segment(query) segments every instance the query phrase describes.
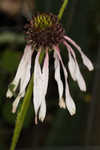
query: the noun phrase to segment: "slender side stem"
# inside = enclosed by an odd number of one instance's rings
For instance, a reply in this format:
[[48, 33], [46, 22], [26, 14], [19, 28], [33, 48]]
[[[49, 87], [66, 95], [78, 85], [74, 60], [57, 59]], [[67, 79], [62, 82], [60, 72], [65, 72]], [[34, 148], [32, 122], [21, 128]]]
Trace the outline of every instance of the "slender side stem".
[[68, 0], [64, 0], [64, 1], [59, 11], [58, 17], [59, 21], [61, 19], [65, 9], [68, 3]]
[[[12, 142], [11, 145], [10, 150], [15, 150], [15, 148], [19, 138], [23, 125], [26, 115], [30, 105], [31, 99], [33, 88], [33, 76], [35, 75], [32, 75], [31, 79], [28, 86], [25, 97], [24, 97], [22, 106], [20, 111], [18, 112], [15, 126], [14, 133], [12, 138]], [[43, 50], [42, 52], [39, 59], [40, 65], [42, 63], [44, 56], [44, 55], [45, 54]]]

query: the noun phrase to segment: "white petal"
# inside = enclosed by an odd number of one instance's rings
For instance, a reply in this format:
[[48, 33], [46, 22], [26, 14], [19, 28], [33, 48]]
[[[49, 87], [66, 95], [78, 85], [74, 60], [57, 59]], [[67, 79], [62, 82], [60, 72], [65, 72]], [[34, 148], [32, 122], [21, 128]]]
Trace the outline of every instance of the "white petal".
[[54, 64], [55, 68], [55, 79], [58, 85], [59, 96], [59, 100], [62, 99], [63, 93], [63, 85], [60, 74], [60, 64], [58, 56], [56, 53], [57, 52], [54, 52], [54, 56], [55, 60]]
[[29, 60], [30, 62], [29, 57], [30, 59], [29, 55], [30, 57], [30, 53], [32, 57], [33, 49], [32, 51], [31, 46], [26, 46], [25, 51], [24, 49], [24, 53], [21, 60], [16, 73], [15, 77], [11, 83], [13, 85], [15, 85], [13, 89], [13, 93], [9, 88], [9, 90], [6, 95], [10, 97], [10, 99], [13, 95], [13, 94], [16, 90], [18, 86], [19, 82], [20, 79], [23, 78], [25, 73], [27, 73], [25, 71], [26, 67], [25, 69], [26, 66], [26, 62], [27, 64]]
[[45, 118], [46, 114], [46, 106], [45, 99], [42, 99], [42, 101], [39, 112], [39, 120], [41, 120], [43, 122]]
[[21, 98], [21, 96], [19, 94], [13, 103], [13, 105], [12, 112], [15, 113], [18, 106], [19, 102]]
[[85, 55], [79, 46], [70, 38], [66, 36], [63, 37], [71, 43], [71, 44], [75, 46], [80, 53], [84, 64], [89, 70], [90, 71], [92, 71], [94, 68], [92, 63], [89, 58]]
[[39, 118], [42, 122], [44, 120], [46, 113], [46, 105], [45, 98], [47, 91], [48, 85], [49, 71], [49, 61], [48, 52], [47, 50], [46, 55], [44, 61], [42, 72], [42, 80], [41, 87], [42, 91], [41, 100], [41, 104], [39, 112]]
[[23, 74], [23, 68], [25, 67], [27, 60], [28, 62], [27, 58], [29, 58], [31, 52], [32, 55], [33, 51], [31, 48], [31, 46], [26, 46], [24, 52], [24, 53], [20, 62], [19, 66], [18, 67], [18, 71], [17, 69], [16, 75], [13, 81], [16, 81], [16, 83], [19, 82], [19, 81]]
[[[84, 79], [80, 71], [79, 66], [77, 62], [76, 56], [73, 50], [70, 45], [66, 42], [64, 41], [63, 43], [65, 44], [68, 50], [69, 56], [69, 60], [72, 65], [69, 66], [69, 68], [72, 78], [75, 77], [75, 79], [77, 82], [80, 88], [80, 90], [85, 91], [86, 91], [86, 84]], [[73, 58], [71, 57], [73, 56]], [[72, 56], [71, 55], [72, 53]], [[72, 67], [74, 68], [71, 68]]]
[[30, 49], [28, 49], [28, 54], [25, 60], [24, 65], [25, 63], [23, 70], [22, 69], [23, 75], [21, 77], [20, 89], [20, 93], [26, 92], [25, 91], [26, 87], [30, 79], [30, 77], [31, 71], [30, 73], [31, 68], [31, 64], [32, 54], [34, 52]]
[[66, 69], [64, 65], [61, 57], [59, 52], [59, 48], [56, 46], [54, 46], [54, 50], [56, 50], [56, 52], [61, 62], [63, 68], [65, 79], [65, 83], [66, 87], [65, 91], [66, 97], [66, 103], [68, 110], [71, 115], [74, 115], [76, 113], [76, 109], [75, 104], [70, 94], [69, 87], [68, 86], [67, 77], [68, 77]]
[[[42, 72], [41, 73], [41, 68], [39, 62], [40, 50], [37, 55], [35, 60], [34, 75], [34, 97], [33, 102], [34, 100], [35, 115], [36, 115], [35, 120], [36, 125], [37, 123], [37, 112], [38, 114], [38, 109], [39, 111], [39, 118], [42, 122], [43, 121], [45, 117], [46, 113], [46, 107], [45, 98], [47, 91], [48, 84], [49, 70], [49, 61], [48, 52], [46, 52], [46, 55], [44, 61]], [[40, 109], [40, 111], [39, 109], [39, 107]]]
[[34, 72], [34, 84], [33, 82], [34, 87], [33, 91], [34, 95], [33, 100], [35, 112], [36, 117], [41, 103], [42, 87], [41, 85], [42, 83], [42, 75], [40, 66], [39, 62], [39, 58], [40, 54], [41, 51], [40, 50], [37, 54], [35, 61]]

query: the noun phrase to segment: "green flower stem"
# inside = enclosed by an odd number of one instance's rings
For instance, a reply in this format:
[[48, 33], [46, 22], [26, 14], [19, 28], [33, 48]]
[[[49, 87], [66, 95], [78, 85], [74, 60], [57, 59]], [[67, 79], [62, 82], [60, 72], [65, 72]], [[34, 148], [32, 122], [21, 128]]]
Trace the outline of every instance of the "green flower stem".
[[17, 115], [16, 123], [13, 136], [12, 141], [11, 147], [10, 150], [14, 150], [17, 143], [18, 139], [20, 135], [21, 130], [23, 126], [24, 120], [27, 112], [30, 105], [31, 96], [32, 96], [33, 83], [33, 79], [32, 77], [28, 86], [26, 94], [24, 99], [23, 102], [21, 109]]
[[65, 9], [68, 3], [68, 0], [64, 0], [64, 1], [61, 7], [58, 15], [58, 19], [60, 20], [61, 19]]
[[[28, 109], [30, 105], [31, 99], [33, 88], [33, 74], [32, 77], [29, 83], [26, 93], [25, 98], [24, 96], [22, 107], [21, 105], [21, 110], [18, 112], [16, 122], [13, 136], [11, 145], [10, 150], [15, 150], [16, 145], [20, 135], [22, 129], [26, 114], [27, 114]], [[44, 51], [43, 51], [40, 56], [39, 62], [42, 63], [44, 56], [45, 52], [44, 54]]]

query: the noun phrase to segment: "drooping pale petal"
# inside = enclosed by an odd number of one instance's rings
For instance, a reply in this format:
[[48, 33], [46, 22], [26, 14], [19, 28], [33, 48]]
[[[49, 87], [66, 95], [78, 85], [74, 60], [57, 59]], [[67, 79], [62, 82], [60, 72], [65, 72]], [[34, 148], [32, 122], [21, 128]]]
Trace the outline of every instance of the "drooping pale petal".
[[35, 112], [36, 117], [37, 119], [37, 114], [40, 106], [41, 104], [42, 89], [42, 85], [41, 87], [42, 81], [42, 76], [41, 69], [39, 61], [39, 58], [41, 50], [39, 50], [35, 59], [34, 74], [34, 84], [33, 82], [34, 87], [33, 91], [34, 95], [33, 100]]
[[90, 59], [85, 55], [81, 49], [72, 39], [67, 36], [64, 36], [65, 39], [69, 41], [67, 42], [69, 42], [74, 46], [75, 46], [81, 55], [83, 62], [83, 64], [90, 70], [88, 71], [92, 71], [94, 68], [92, 63]]
[[44, 61], [43, 67], [42, 70], [42, 81], [41, 85], [42, 89], [41, 102], [39, 113], [39, 118], [42, 122], [44, 120], [46, 113], [46, 105], [45, 98], [47, 91], [48, 86], [49, 72], [49, 62], [48, 51], [47, 49], [46, 55]]
[[28, 50], [28, 54], [26, 58], [24, 67], [22, 71], [23, 73], [21, 77], [20, 89], [20, 93], [25, 93], [25, 90], [30, 79], [31, 71], [31, 63], [33, 51], [29, 48]]
[[94, 68], [92, 63], [88, 57], [81, 51], [80, 52], [80, 53], [82, 57], [84, 65], [90, 70], [88, 71], [92, 71]]
[[[58, 87], [59, 95], [59, 106], [61, 103], [61, 107], [65, 105], [64, 104], [62, 105], [63, 89], [63, 85], [60, 74], [60, 64], [58, 56], [56, 52], [54, 52], [54, 56], [55, 60], [54, 64], [55, 70], [55, 79], [57, 83]], [[63, 103], [64, 103], [64, 102], [63, 101]]]
[[34, 94], [34, 100], [33, 98], [34, 103], [35, 115], [36, 115], [35, 120], [36, 125], [37, 123], [37, 114], [39, 110], [39, 118], [42, 122], [44, 120], [46, 113], [46, 105], [45, 98], [47, 91], [48, 84], [49, 70], [49, 61], [48, 52], [47, 50], [46, 55], [44, 61], [42, 72], [41, 73], [41, 68], [39, 62], [40, 50], [37, 55], [35, 60], [34, 73], [34, 92], [33, 90]]
[[27, 63], [29, 63], [27, 62], [31, 60], [29, 60], [30, 52], [32, 57], [33, 49], [32, 51], [31, 46], [27, 45], [25, 48], [24, 53], [22, 57], [19, 65], [14, 79], [11, 83], [11, 85], [14, 85], [13, 91], [12, 92], [9, 88], [6, 95], [6, 96], [11, 98], [13, 95], [13, 94], [16, 90], [18, 86], [20, 79], [24, 76], [22, 75], [26, 72], [24, 71], [26, 66]]
[[69, 65], [69, 68], [72, 78], [77, 81], [77, 82], [79, 86], [80, 90], [85, 91], [86, 91], [86, 84], [84, 79], [80, 71], [79, 66], [77, 62], [76, 56], [73, 50], [70, 45], [66, 42], [64, 41], [63, 43], [65, 44], [68, 50], [69, 56], [69, 60], [71, 65]]
[[65, 84], [66, 88], [65, 91], [66, 101], [66, 105], [70, 114], [73, 115], [76, 113], [76, 107], [74, 102], [70, 94], [68, 83], [67, 78], [68, 77], [66, 69], [63, 63], [62, 59], [60, 55], [59, 48], [56, 46], [53, 47], [57, 54], [59, 58], [59, 59], [61, 62], [63, 68], [65, 79]]
[[76, 107], [74, 102], [70, 94], [68, 83], [67, 78], [68, 75], [67, 74], [66, 67], [65, 69], [63, 62], [62, 64], [63, 68], [65, 77], [65, 83], [66, 87], [65, 91], [66, 103], [67, 108], [70, 114], [73, 115], [76, 113]]
[[[32, 51], [31, 47], [28, 47], [27, 52], [26, 56], [25, 54], [24, 57], [24, 61], [22, 66], [21, 64], [21, 69], [23, 70], [19, 70], [23, 73], [19, 74], [22, 76], [20, 76], [20, 80], [21, 80], [19, 93], [17, 97], [13, 103], [13, 107], [12, 111], [13, 113], [16, 112], [17, 107], [20, 99], [23, 97], [24, 97], [25, 93], [25, 90], [28, 83], [30, 79], [30, 74], [31, 64], [31, 60], [33, 51]], [[16, 81], [15, 79], [14, 82]]]

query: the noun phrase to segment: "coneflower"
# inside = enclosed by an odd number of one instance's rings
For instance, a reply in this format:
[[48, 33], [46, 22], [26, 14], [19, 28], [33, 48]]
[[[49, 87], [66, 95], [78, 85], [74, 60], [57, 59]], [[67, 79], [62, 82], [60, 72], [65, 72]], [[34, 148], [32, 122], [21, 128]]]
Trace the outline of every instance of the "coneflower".
[[[68, 74], [63, 62], [62, 58], [61, 58], [59, 46], [60, 44], [64, 44], [67, 49], [68, 53], [68, 68], [70, 73], [73, 80], [76, 81], [81, 91], [86, 91], [86, 84], [82, 75], [79, 68], [76, 57], [75, 53], [71, 46], [72, 45], [77, 49], [81, 56], [83, 63], [88, 69], [89, 71], [93, 71], [93, 67], [92, 63], [77, 44], [70, 38], [66, 35], [64, 30], [62, 26], [59, 22], [57, 16], [51, 13], [41, 13], [31, 17], [33, 18], [29, 22], [25, 27], [26, 33], [26, 38], [27, 44], [25, 48], [24, 53], [20, 62], [16, 75], [14, 79], [11, 83], [7, 92], [7, 97], [11, 98], [16, 90], [20, 81], [20, 88], [19, 93], [17, 97], [13, 103], [13, 107], [12, 112], [16, 112], [16, 109], [21, 98], [24, 97], [26, 88], [29, 82], [31, 74], [30, 69], [31, 69], [31, 65], [32, 55], [35, 49], [37, 53], [35, 60], [34, 71], [34, 76], [33, 83], [34, 81], [33, 95], [33, 99], [35, 114], [35, 123], [37, 123], [37, 117], [39, 114], [39, 118], [42, 122], [44, 120], [46, 113], [46, 103], [45, 99], [47, 91], [48, 86], [49, 72], [49, 54], [52, 49], [54, 52], [54, 60], [55, 76], [55, 80], [57, 81], [59, 96], [59, 106], [62, 108], [67, 108], [70, 114], [73, 115], [75, 114], [76, 110], [75, 104], [70, 94], [69, 87], [67, 79], [68, 79]], [[64, 90], [62, 79], [61, 81], [60, 68], [60, 64], [62, 66], [65, 78], [65, 101], [63, 98], [63, 88]], [[44, 57], [43, 67], [41, 68], [39, 61], [40, 54], [44, 51], [45, 49], [45, 59]]]

